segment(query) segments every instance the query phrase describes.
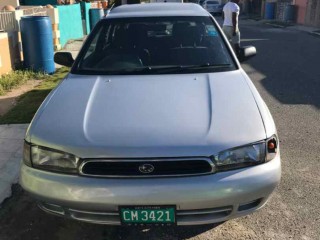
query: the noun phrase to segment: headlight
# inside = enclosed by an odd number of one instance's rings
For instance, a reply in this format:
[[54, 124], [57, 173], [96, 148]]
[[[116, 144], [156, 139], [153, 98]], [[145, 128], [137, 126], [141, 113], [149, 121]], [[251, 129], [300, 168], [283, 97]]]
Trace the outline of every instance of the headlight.
[[224, 170], [236, 168], [253, 165], [264, 162], [265, 161], [266, 151], [266, 146], [265, 142], [264, 142], [237, 148], [236, 148], [220, 152], [219, 154], [214, 157], [215, 163], [220, 170]]
[[26, 165], [31, 165], [26, 163], [31, 162], [32, 166], [36, 168], [47, 170], [63, 172], [70, 173], [77, 173], [79, 158], [71, 154], [38, 146], [34, 146], [26, 144], [24, 152], [27, 157], [28, 151], [27, 149], [31, 149], [31, 155], [29, 150], [29, 155], [31, 159], [28, 162], [26, 157], [24, 157], [24, 161]]
[[252, 144], [244, 146], [223, 151], [214, 156], [214, 161], [217, 167], [217, 170], [228, 170], [255, 165], [269, 161], [275, 158], [277, 154], [278, 150], [278, 142], [276, 136], [274, 136], [262, 142]]
[[23, 156], [23, 161], [26, 165], [31, 167], [32, 166], [31, 159], [31, 147], [29, 143], [25, 142], [24, 141]]

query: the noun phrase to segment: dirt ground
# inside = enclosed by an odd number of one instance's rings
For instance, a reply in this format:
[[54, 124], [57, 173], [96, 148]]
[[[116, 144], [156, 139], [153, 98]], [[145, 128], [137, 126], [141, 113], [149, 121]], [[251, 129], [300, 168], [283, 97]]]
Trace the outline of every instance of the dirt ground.
[[0, 96], [0, 116], [2, 116], [8, 112], [12, 107], [14, 107], [17, 102], [18, 98], [25, 93], [33, 89], [39, 85], [42, 81], [43, 80], [30, 80], [26, 83], [16, 88], [9, 92], [5, 95], [4, 96]]

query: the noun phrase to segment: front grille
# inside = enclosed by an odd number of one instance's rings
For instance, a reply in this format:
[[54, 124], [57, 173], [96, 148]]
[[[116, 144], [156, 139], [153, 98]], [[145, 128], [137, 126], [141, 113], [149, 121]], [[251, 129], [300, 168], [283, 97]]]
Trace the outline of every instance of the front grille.
[[193, 222], [198, 222], [200, 221], [207, 222], [215, 220], [215, 222], [219, 222], [219, 220], [223, 221], [223, 219], [229, 216], [232, 212], [232, 206], [224, 206], [226, 207], [213, 208], [209, 209], [189, 210], [187, 210], [177, 211], [176, 215], [177, 221], [179, 224], [184, 225], [188, 225], [192, 223]]
[[111, 177], [154, 177], [177, 176], [181, 176], [200, 175], [212, 173], [214, 170], [214, 166], [211, 160], [207, 158], [187, 159], [160, 159], [131, 160], [120, 159], [116, 160], [108, 160], [102, 159], [86, 160], [81, 164], [80, 169], [80, 173], [84, 175], [90, 176]]

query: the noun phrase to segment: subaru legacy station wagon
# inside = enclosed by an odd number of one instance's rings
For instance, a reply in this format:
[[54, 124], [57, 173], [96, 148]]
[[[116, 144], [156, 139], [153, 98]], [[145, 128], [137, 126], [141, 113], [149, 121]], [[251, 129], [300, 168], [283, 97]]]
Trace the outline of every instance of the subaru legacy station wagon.
[[190, 3], [157, 3], [119, 6], [93, 28], [75, 61], [68, 52], [55, 53], [55, 62], [71, 67], [70, 73], [47, 97], [37, 112], [26, 133], [20, 180], [22, 187], [34, 197], [40, 208], [49, 213], [91, 223], [118, 225], [193, 225], [220, 222], [249, 214], [264, 206], [280, 180], [281, 170], [278, 136], [274, 122], [266, 105], [239, 63], [256, 54], [255, 47], [244, 47], [237, 57], [214, 18], [199, 5]]

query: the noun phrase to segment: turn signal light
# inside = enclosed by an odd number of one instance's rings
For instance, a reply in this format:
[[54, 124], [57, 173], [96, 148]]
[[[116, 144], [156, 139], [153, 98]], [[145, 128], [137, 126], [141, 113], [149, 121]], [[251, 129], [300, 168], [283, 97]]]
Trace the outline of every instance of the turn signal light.
[[267, 148], [269, 153], [276, 153], [277, 147], [277, 143], [275, 138], [271, 138], [273, 139], [268, 140], [267, 144]]
[[275, 136], [267, 140], [267, 152], [266, 161], [269, 161], [276, 157], [278, 146], [277, 138]]
[[275, 149], [275, 145], [271, 140], [268, 144], [268, 149], [270, 150]]

